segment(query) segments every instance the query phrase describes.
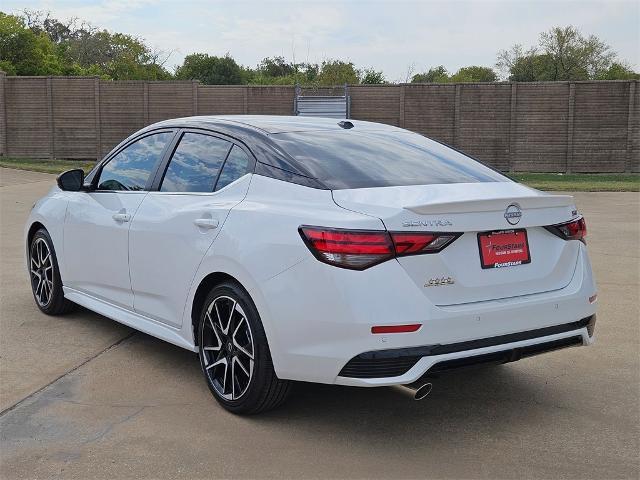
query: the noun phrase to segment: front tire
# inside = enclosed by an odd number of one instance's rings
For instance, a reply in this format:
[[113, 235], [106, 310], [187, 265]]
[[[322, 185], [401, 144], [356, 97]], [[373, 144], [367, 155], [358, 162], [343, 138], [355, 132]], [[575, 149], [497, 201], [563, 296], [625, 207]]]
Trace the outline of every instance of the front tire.
[[56, 255], [51, 238], [46, 229], [41, 228], [33, 235], [29, 249], [28, 265], [33, 296], [38, 308], [47, 315], [59, 315], [71, 311], [76, 305], [64, 298], [62, 283]]
[[290, 382], [278, 379], [275, 373], [264, 330], [258, 312], [249, 295], [236, 282], [226, 282], [213, 288], [204, 303], [200, 316], [198, 331], [199, 356], [202, 370], [210, 390], [218, 402], [228, 411], [238, 414], [255, 414], [275, 408], [284, 402], [290, 390]]

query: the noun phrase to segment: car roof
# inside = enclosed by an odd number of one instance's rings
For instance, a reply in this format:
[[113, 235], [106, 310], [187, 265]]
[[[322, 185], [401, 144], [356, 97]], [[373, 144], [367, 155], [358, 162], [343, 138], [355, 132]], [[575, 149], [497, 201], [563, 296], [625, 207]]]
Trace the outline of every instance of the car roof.
[[378, 123], [348, 119], [343, 120], [334, 118], [266, 115], [213, 115], [211, 116], [193, 116], [166, 120], [149, 126], [154, 127], [186, 126], [208, 128], [217, 126], [236, 127], [245, 127], [252, 130], [259, 130], [267, 134], [307, 131], [340, 131], [345, 129], [338, 123], [343, 122], [350, 122], [354, 131], [402, 131], [397, 127]]

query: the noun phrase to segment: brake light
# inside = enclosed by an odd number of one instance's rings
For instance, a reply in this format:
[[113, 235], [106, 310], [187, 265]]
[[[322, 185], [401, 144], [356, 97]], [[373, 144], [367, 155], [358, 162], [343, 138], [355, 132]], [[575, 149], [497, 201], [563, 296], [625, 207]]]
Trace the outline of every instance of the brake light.
[[300, 234], [307, 246], [317, 259], [325, 263], [349, 269], [362, 270], [394, 257], [393, 245], [387, 231], [373, 231], [332, 229], [304, 226], [299, 228]]
[[299, 232], [306, 245], [319, 261], [340, 267], [357, 270], [362, 270], [395, 257], [428, 253], [434, 253], [440, 251], [462, 234], [442, 233], [430, 233], [416, 232], [415, 233], [337, 229], [311, 226], [300, 226]]
[[565, 223], [544, 227], [550, 232], [566, 240], [579, 240], [586, 244], [585, 238], [587, 234], [586, 222], [583, 217], [578, 218], [578, 219]]

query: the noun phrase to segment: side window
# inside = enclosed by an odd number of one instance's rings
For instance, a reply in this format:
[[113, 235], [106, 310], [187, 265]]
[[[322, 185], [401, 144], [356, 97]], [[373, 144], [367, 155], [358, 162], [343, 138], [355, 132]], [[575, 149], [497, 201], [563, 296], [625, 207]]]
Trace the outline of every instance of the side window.
[[135, 191], [144, 190], [151, 174], [159, 161], [165, 147], [173, 136], [173, 132], [164, 132], [147, 136], [128, 146], [106, 163], [100, 174], [97, 190], [126, 191]]
[[250, 159], [246, 153], [242, 149], [237, 146], [234, 146], [225, 163], [216, 186], [215, 191], [219, 190], [246, 174], [251, 163]]
[[187, 132], [182, 137], [170, 161], [159, 191], [170, 192], [212, 192], [220, 169], [232, 145], [231, 142], [209, 135]]

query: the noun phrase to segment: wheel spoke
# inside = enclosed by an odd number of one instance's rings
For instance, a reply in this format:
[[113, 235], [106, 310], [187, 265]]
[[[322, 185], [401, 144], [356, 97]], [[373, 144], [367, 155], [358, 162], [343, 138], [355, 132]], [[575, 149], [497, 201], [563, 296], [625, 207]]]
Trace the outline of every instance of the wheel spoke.
[[231, 367], [231, 374], [232, 394], [232, 399], [236, 399], [235, 388], [236, 383], [235, 366], [236, 362], [232, 361], [234, 360], [232, 358]]
[[252, 376], [250, 374], [250, 373], [242, 363], [239, 358], [239, 357], [235, 356], [234, 359], [235, 363], [237, 363], [246, 375], [248, 377]]
[[206, 317], [211, 328], [216, 338], [217, 344], [217, 346], [213, 346], [209, 345], [207, 346], [203, 346], [204, 350], [213, 351], [218, 351], [222, 348], [222, 343], [220, 337], [218, 333], [218, 330], [214, 324], [209, 312], [207, 312]]
[[[237, 341], [236, 336], [238, 330], [243, 322], [246, 323], [246, 320], [243, 316], [232, 336], [234, 346], [245, 355], [250, 359], [253, 360], [254, 358], [253, 352], [249, 352], [246, 348]], [[246, 331], [245, 333], [249, 338], [250, 343], [251, 341], [250, 337], [250, 332]]]
[[206, 367], [207, 371], [208, 370], [218, 365], [224, 364], [225, 365], [225, 369], [226, 371], [227, 363], [227, 359], [225, 358], [223, 358], [219, 360]]
[[229, 333], [233, 315], [235, 311], [236, 305], [236, 301], [232, 299], [233, 304], [232, 305], [230, 309], [230, 311], [226, 324], [226, 326], [223, 326], [221, 317], [219, 317], [221, 321], [221, 325], [224, 335], [228, 335]]
[[231, 325], [231, 321], [236, 308], [237, 303], [234, 299], [233, 301], [233, 304], [230, 310], [229, 318], [227, 323], [227, 327], [229, 327]]
[[222, 322], [222, 318], [219, 311], [217, 302], [218, 301], [214, 302], [214, 306], [216, 313], [216, 314], [218, 321], [219, 326], [223, 334], [227, 335], [227, 330], [225, 329], [223, 324]]
[[45, 292], [46, 284], [43, 280], [40, 285], [40, 292], [39, 297], [42, 304], [45, 304]]

